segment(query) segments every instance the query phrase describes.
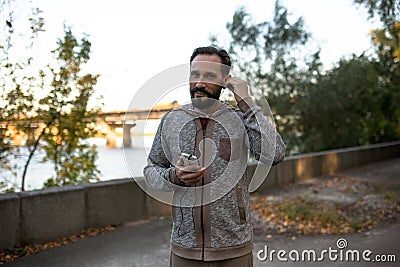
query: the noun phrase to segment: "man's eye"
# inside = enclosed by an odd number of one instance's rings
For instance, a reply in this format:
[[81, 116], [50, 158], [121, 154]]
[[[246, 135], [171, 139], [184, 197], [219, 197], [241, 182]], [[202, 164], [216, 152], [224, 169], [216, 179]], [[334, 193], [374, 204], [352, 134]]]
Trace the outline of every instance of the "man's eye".
[[205, 76], [207, 78], [214, 78], [217, 76], [215, 74], [211, 73], [206, 73]]
[[199, 73], [195, 72], [192, 72], [191, 75], [191, 77], [196, 78], [198, 78], [199, 77]]

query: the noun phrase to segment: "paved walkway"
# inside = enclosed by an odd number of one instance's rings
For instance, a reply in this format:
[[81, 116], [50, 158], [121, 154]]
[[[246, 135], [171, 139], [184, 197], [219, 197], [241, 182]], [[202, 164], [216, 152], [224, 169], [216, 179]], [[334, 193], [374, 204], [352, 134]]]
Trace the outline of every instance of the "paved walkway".
[[[169, 243], [171, 224], [170, 218], [157, 218], [149, 221], [139, 222], [121, 227], [113, 231], [94, 237], [82, 239], [68, 245], [52, 249], [18, 259], [2, 266], [14, 266], [18, 267], [27, 266], [31, 267], [58, 266], [62, 267], [79, 266], [102, 267], [123, 266], [147, 267], [168, 266], [169, 260]], [[289, 259], [289, 254], [295, 257], [294, 249], [301, 254], [304, 250], [315, 250], [319, 259], [322, 250], [338, 250], [336, 241], [340, 238], [344, 238], [348, 246], [342, 250], [344, 260], [346, 252], [350, 250], [359, 252], [361, 258], [363, 250], [371, 250], [372, 254], [368, 256], [372, 259], [377, 255], [395, 255], [398, 264], [388, 262], [384, 263], [370, 262], [349, 262], [337, 260], [330, 261], [328, 252], [324, 254], [324, 260], [319, 262], [317, 266], [399, 266], [400, 258], [400, 222], [394, 224], [390, 224], [359, 234], [354, 233], [341, 236], [328, 235], [306, 236], [299, 237], [293, 240], [290, 236], [276, 235], [271, 238], [256, 242], [254, 250], [254, 267], [269, 266], [314, 266], [309, 261], [303, 262], [295, 262]], [[339, 176], [354, 177], [376, 181], [385, 186], [392, 188], [400, 189], [400, 157], [337, 174]], [[277, 254], [273, 253], [273, 262], [268, 259], [264, 261], [258, 260], [257, 255], [265, 258], [265, 252], [257, 253], [261, 250], [265, 251], [266, 245], [269, 253], [273, 250], [284, 250], [288, 253], [284, 256], [290, 261], [282, 262], [278, 261]], [[338, 257], [341, 253], [337, 252]]]

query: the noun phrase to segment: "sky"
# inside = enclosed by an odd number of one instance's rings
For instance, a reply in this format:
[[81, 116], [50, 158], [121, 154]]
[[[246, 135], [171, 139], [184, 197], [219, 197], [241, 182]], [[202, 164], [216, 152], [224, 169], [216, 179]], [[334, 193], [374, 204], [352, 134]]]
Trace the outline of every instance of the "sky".
[[[119, 110], [126, 110], [135, 94], [146, 82], [160, 72], [174, 66], [187, 63], [194, 48], [210, 44], [209, 40], [210, 34], [217, 35], [223, 41], [229, 40], [225, 24], [231, 20], [235, 10], [242, 6], [250, 13], [255, 23], [272, 19], [275, 0], [241, 0], [219, 1], [213, 0], [191, 1], [174, 0], [164, 1], [149, 0], [141, 1], [115, 0], [111, 1], [93, 0], [70, 0], [66, 1], [36, 0], [30, 5], [41, 8], [45, 23], [45, 32], [40, 33], [34, 53], [35, 58], [45, 59], [56, 46], [56, 39], [63, 37], [63, 23], [72, 27], [72, 32], [79, 37], [83, 33], [88, 34], [92, 47], [91, 59], [85, 70], [93, 74], [97, 73], [101, 75], [96, 86], [96, 95], [103, 95], [104, 111]], [[371, 48], [369, 33], [376, 25], [367, 20], [367, 12], [362, 8], [357, 8], [351, 0], [282, 0], [281, 3], [285, 6], [295, 19], [302, 15], [308, 31], [312, 33], [314, 44], [321, 47], [321, 59], [327, 70], [342, 57], [350, 56], [352, 53], [359, 54]], [[23, 13], [24, 6], [19, 5], [15, 17]], [[15, 0], [15, 4], [25, 2], [27, 0]], [[181, 101], [180, 95], [175, 95], [176, 100]]]

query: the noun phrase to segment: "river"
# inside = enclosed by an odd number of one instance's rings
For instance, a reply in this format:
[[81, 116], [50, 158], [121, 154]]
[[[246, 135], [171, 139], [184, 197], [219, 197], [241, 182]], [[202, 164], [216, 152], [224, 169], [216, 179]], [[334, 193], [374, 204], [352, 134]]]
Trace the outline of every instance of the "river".
[[[145, 166], [147, 157], [146, 148], [148, 150], [154, 136], [146, 136], [145, 147], [141, 147], [136, 145], [138, 142], [137, 137], [133, 137], [132, 140], [133, 144], [131, 148], [125, 149], [122, 148], [122, 138], [117, 138], [117, 148], [108, 148], [106, 145], [106, 140], [102, 138], [95, 138], [88, 140], [92, 144], [96, 144], [98, 153], [98, 158], [96, 162], [98, 168], [101, 172], [100, 178], [102, 181], [114, 179], [142, 176], [143, 167]], [[28, 169], [25, 184], [25, 190], [42, 189], [44, 181], [45, 181], [53, 175], [53, 167], [51, 163], [41, 163], [42, 154], [36, 154], [33, 159]], [[0, 180], [9, 184], [13, 184], [17, 188], [21, 188], [21, 176], [23, 168], [22, 168], [24, 161], [16, 159], [11, 162], [17, 166], [12, 170], [18, 174], [16, 176], [8, 171], [0, 170]], [[124, 153], [129, 153], [129, 158], [131, 161], [129, 164], [129, 169], [125, 161]]]

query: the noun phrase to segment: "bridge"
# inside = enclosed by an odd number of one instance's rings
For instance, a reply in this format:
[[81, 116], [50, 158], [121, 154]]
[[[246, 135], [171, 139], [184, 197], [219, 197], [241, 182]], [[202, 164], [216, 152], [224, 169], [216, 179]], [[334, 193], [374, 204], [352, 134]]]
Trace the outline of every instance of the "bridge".
[[[105, 137], [107, 141], [107, 146], [110, 148], [116, 147], [116, 138], [122, 135], [124, 148], [132, 146], [132, 128], [135, 127], [138, 120], [152, 120], [161, 119], [163, 115], [164, 115], [171, 110], [180, 106], [176, 101], [171, 103], [157, 105], [151, 109], [135, 109], [124, 111], [117, 111], [99, 112], [97, 115], [96, 128], [99, 133], [99, 137]], [[28, 136], [17, 134], [15, 134], [16, 130], [14, 121], [0, 123], [0, 128], [7, 129], [5, 133], [12, 137], [12, 144], [16, 146], [22, 146], [24, 139], [34, 138], [39, 134], [40, 130], [44, 128], [45, 124], [35, 119], [25, 118], [28, 120], [32, 120], [28, 124], [30, 128], [36, 129]]]
[[132, 136], [131, 129], [135, 126], [138, 120], [150, 120], [161, 119], [163, 115], [164, 115], [171, 110], [180, 106], [177, 102], [174, 102], [166, 104], [160, 104], [149, 110], [136, 110], [120, 111], [102, 112], [98, 114], [98, 125], [108, 126], [105, 130], [104, 126], [102, 132], [106, 133], [107, 145], [109, 147], [116, 147], [116, 139], [118, 134], [118, 130], [122, 129], [123, 137], [123, 143], [124, 147], [130, 147], [132, 144]]

